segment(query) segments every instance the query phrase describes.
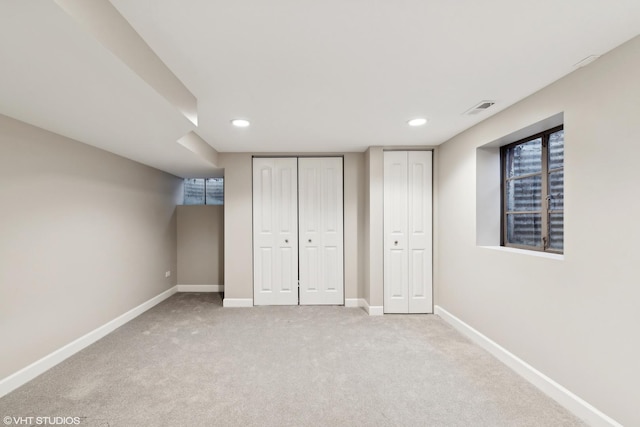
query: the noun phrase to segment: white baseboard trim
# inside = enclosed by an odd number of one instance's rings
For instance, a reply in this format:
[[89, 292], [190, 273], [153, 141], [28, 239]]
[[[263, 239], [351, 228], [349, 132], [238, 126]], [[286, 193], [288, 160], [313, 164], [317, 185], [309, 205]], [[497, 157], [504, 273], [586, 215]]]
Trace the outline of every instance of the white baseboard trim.
[[366, 300], [364, 300], [364, 308], [367, 313], [371, 316], [376, 316], [383, 315], [384, 313], [383, 306], [370, 306]]
[[367, 301], [363, 298], [346, 298], [345, 301], [345, 307], [350, 308], [358, 307], [362, 308], [371, 316], [383, 315], [384, 314], [383, 310], [383, 306], [370, 306]]
[[622, 425], [550, 378], [475, 329], [436, 304], [435, 313], [461, 333], [486, 350], [502, 362], [568, 410], [592, 426], [622, 427]]
[[78, 352], [102, 338], [113, 331], [171, 296], [177, 292], [177, 287], [175, 286], [169, 289], [134, 308], [79, 338], [47, 355], [24, 368], [5, 378], [0, 381], [0, 397], [4, 396], [12, 391], [25, 384], [46, 371]]
[[223, 301], [223, 307], [228, 308], [240, 308], [253, 307], [253, 299], [249, 298], [224, 298]]
[[345, 307], [348, 308], [355, 308], [360, 307], [364, 308], [366, 301], [362, 298], [345, 298]]
[[177, 284], [177, 292], [224, 292], [224, 285], [210, 284]]

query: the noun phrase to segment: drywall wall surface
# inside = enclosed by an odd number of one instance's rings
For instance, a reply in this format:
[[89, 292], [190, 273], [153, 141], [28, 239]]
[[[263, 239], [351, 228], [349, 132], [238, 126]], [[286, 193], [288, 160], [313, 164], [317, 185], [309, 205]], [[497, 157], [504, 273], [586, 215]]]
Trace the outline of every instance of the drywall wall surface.
[[224, 280], [224, 205], [184, 205], [177, 207], [177, 283], [183, 285], [224, 285]]
[[252, 241], [253, 237], [252, 226], [252, 155], [248, 153], [219, 153], [219, 166], [224, 168], [224, 190], [225, 194], [224, 215], [224, 250], [225, 298], [253, 299], [253, 262]]
[[[176, 255], [176, 203], [181, 194], [181, 182], [179, 178], [92, 147], [0, 115], [0, 272], [0, 340], [2, 344], [0, 378], [4, 378], [108, 322], [175, 285]], [[172, 271], [171, 277], [165, 278], [165, 271]]]
[[361, 245], [363, 229], [360, 227], [363, 221], [364, 155], [360, 153], [346, 153], [344, 157], [343, 170], [344, 178], [344, 264], [345, 298], [360, 298], [362, 286], [362, 254]]
[[[220, 153], [219, 160], [220, 166], [225, 169], [224, 242], [225, 254], [224, 258], [225, 290], [225, 298], [253, 299], [253, 270], [252, 247], [253, 243], [252, 220], [252, 156], [295, 156], [299, 153]], [[358, 294], [359, 282], [363, 276], [361, 270], [363, 263], [359, 248], [362, 237], [358, 232], [363, 210], [361, 206], [364, 174], [364, 155], [360, 153], [330, 153], [311, 154], [305, 153], [304, 155], [344, 156], [344, 173], [345, 269], [345, 298], [362, 297]]]
[[[638, 265], [640, 258], [640, 200], [636, 187], [640, 181], [640, 169], [637, 165], [640, 154], [640, 38], [635, 38], [597, 60], [457, 136], [439, 147], [438, 189], [437, 298], [436, 303], [623, 425], [640, 425], [640, 413], [637, 409], [637, 386], [640, 379], [640, 343], [638, 339], [640, 284]], [[565, 252], [562, 260], [478, 246], [476, 240], [476, 148], [564, 111], [565, 133]]]
[[433, 238], [432, 245], [432, 252], [433, 256], [432, 263], [432, 283], [433, 301], [435, 306], [437, 299], [437, 291], [438, 289], [435, 282], [438, 276], [439, 254], [437, 250], [439, 239], [438, 217], [439, 213], [439, 180], [439, 147], [433, 147], [433, 163], [432, 176], [433, 180], [432, 185], [433, 202], [432, 209], [432, 234]]
[[384, 298], [383, 283], [383, 212], [384, 208], [383, 201], [384, 176], [383, 171], [383, 147], [371, 147], [367, 150], [368, 156], [368, 203], [366, 207], [368, 214], [367, 232], [368, 238], [368, 250], [365, 256], [368, 258], [368, 281], [366, 285], [369, 289], [367, 302], [371, 306], [382, 307]]
[[362, 241], [363, 255], [362, 266], [363, 264], [363, 290], [362, 297], [369, 305], [370, 299], [371, 264], [370, 253], [371, 247], [370, 224], [371, 220], [370, 197], [370, 180], [371, 174], [370, 170], [371, 154], [371, 148], [368, 148], [364, 154], [364, 209], [363, 226], [364, 232]]

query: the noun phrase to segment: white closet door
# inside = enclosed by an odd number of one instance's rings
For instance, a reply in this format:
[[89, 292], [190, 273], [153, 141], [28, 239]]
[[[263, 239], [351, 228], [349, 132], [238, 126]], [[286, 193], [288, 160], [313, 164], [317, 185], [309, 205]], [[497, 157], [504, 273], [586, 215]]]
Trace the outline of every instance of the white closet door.
[[432, 292], [432, 151], [408, 151], [408, 234], [409, 304], [408, 313], [433, 313]]
[[432, 151], [390, 151], [384, 153], [384, 313], [432, 313]]
[[254, 305], [298, 305], [298, 286], [297, 282], [298, 270], [297, 197], [297, 158], [253, 158], [253, 222], [254, 244]]
[[408, 313], [409, 305], [408, 250], [407, 232], [408, 228], [407, 201], [408, 192], [407, 165], [407, 152], [399, 151], [386, 151], [384, 155], [384, 280], [384, 313]]
[[300, 305], [339, 305], [344, 303], [343, 250], [343, 171], [342, 158], [299, 158], [299, 215], [300, 237], [299, 243], [300, 253]]

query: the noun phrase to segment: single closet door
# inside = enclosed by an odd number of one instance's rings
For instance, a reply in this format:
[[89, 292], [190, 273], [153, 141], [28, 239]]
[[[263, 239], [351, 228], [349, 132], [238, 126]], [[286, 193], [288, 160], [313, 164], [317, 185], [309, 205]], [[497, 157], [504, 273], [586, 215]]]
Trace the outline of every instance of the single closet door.
[[300, 158], [298, 163], [299, 195], [299, 219], [300, 237], [299, 241], [300, 261], [299, 269], [300, 285], [300, 305], [339, 305], [344, 303], [343, 254], [343, 169], [342, 158]]
[[432, 151], [386, 151], [384, 155], [384, 313], [432, 313]]
[[297, 158], [253, 158], [253, 223], [254, 245], [254, 305], [298, 305], [298, 262], [297, 195]]

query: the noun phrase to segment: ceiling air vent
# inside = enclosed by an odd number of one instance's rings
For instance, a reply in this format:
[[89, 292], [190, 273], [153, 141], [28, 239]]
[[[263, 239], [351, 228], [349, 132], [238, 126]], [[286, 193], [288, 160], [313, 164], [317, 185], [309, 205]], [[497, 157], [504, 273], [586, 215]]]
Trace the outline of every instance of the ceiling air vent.
[[469, 115], [474, 115], [482, 112], [486, 110], [495, 104], [495, 101], [483, 100], [485, 101], [482, 101], [465, 112], [464, 114]]
[[590, 55], [573, 65], [574, 68], [579, 68], [584, 67], [588, 65], [594, 61], [599, 58], [599, 55]]

